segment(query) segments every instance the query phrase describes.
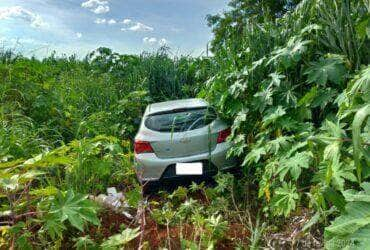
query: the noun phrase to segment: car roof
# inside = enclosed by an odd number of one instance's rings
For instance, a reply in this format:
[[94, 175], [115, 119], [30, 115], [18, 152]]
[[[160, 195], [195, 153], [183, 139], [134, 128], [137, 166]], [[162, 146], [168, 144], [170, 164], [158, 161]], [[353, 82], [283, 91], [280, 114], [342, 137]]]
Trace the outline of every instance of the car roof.
[[194, 98], [190, 99], [184, 99], [168, 101], [156, 103], [151, 104], [146, 108], [145, 115], [150, 115], [152, 114], [165, 112], [173, 110], [186, 108], [187, 109], [197, 108], [208, 107], [209, 105], [205, 100], [197, 98]]

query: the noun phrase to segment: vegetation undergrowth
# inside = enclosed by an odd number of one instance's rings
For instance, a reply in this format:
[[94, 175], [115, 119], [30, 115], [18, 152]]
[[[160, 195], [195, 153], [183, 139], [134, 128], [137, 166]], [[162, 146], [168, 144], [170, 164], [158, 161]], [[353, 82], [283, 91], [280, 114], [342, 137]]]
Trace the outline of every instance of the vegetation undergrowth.
[[[73, 56], [68, 57], [28, 58], [6, 50], [0, 52], [0, 248], [24, 249], [65, 248], [90, 249], [149, 248], [213, 249], [282, 248], [286, 247], [340, 249], [365, 249], [370, 244], [370, 117], [370, 0], [319, 0], [269, 1], [231, 0], [227, 11], [221, 15], [207, 16], [215, 37], [211, 44], [212, 57], [170, 56], [170, 48], [162, 48], [157, 52], [138, 55], [122, 55], [101, 47], [80, 60]], [[143, 110], [148, 103], [190, 97], [204, 97], [216, 108], [220, 116], [232, 124], [232, 133], [229, 139], [234, 145], [228, 154], [240, 158], [240, 175], [217, 174], [215, 186], [196, 183], [152, 196], [143, 196], [142, 188], [136, 180], [131, 143]], [[92, 199], [113, 186], [123, 193], [128, 210], [133, 216], [103, 206]]]

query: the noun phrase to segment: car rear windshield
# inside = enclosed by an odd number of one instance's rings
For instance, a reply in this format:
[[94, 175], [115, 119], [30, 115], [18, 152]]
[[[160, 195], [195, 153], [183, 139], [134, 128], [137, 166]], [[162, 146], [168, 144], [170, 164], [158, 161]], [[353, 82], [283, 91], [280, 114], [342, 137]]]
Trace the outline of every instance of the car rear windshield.
[[155, 114], [148, 116], [145, 122], [145, 126], [150, 129], [155, 131], [166, 132], [181, 132], [188, 131], [196, 129], [201, 128], [208, 125], [216, 119], [217, 115], [213, 108], [196, 108], [178, 111], [172, 111], [165, 113]]

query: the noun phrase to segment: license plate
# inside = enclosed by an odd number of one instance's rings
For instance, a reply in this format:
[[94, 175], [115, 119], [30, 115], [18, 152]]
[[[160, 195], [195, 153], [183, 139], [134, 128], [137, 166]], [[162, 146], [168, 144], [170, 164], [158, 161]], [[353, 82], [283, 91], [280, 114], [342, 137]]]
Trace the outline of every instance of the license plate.
[[202, 162], [198, 162], [194, 163], [177, 163], [176, 166], [176, 175], [202, 175], [203, 173], [203, 166]]

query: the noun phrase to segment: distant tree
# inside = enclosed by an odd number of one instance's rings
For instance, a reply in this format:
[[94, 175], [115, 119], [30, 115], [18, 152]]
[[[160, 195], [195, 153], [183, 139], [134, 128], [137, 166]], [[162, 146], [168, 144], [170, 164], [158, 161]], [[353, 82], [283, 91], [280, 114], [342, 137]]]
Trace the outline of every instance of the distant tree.
[[226, 40], [232, 39], [234, 41], [240, 41], [240, 36], [242, 36], [245, 25], [253, 18], [253, 21], [262, 22], [267, 19], [275, 19], [284, 15], [288, 11], [294, 8], [301, 0], [230, 0], [228, 5], [229, 9], [222, 14], [212, 15], [208, 15], [207, 18], [208, 24], [213, 30], [215, 37], [212, 42], [211, 51], [214, 52], [219, 47], [224, 45]]

